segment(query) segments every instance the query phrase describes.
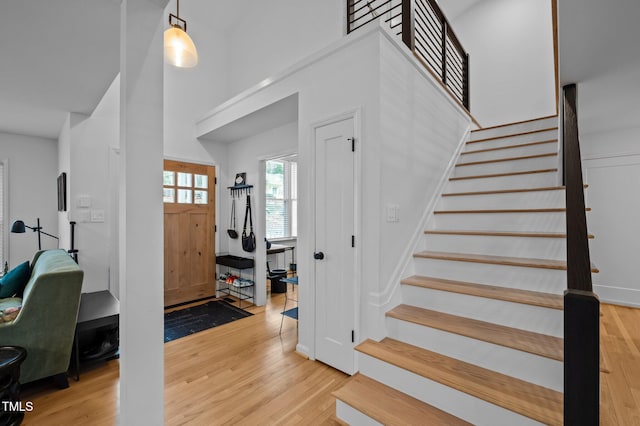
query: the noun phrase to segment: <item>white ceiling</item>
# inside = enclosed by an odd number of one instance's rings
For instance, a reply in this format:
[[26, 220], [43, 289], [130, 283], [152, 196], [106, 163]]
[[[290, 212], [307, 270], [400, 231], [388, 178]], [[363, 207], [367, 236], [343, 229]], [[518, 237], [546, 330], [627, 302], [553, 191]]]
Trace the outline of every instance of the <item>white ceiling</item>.
[[[0, 132], [22, 134], [57, 139], [67, 112], [90, 114], [94, 109], [119, 71], [120, 0], [4, 0], [0, 17], [0, 123]], [[251, 0], [182, 0], [179, 14], [192, 25], [208, 23], [226, 32], [239, 21]], [[176, 0], [171, 0], [166, 8], [175, 14]]]
[[53, 1], [31, 0], [4, 1], [0, 21], [0, 97], [0, 131], [52, 138], [57, 138], [67, 111], [90, 114], [118, 72], [119, 54], [119, 2], [112, 0], [59, 0]]
[[619, 0], [611, 3], [599, 0], [561, 0], [559, 4], [559, 32], [560, 84], [577, 83], [579, 130], [581, 134], [602, 132], [614, 129], [640, 127], [640, 27], [638, 23], [640, 16], [640, 2], [636, 0]]

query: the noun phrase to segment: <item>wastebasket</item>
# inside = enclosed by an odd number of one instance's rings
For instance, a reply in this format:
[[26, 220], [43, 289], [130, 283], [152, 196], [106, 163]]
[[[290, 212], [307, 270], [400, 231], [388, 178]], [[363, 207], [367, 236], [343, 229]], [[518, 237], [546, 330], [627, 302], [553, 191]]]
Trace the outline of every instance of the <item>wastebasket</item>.
[[281, 281], [282, 278], [286, 278], [287, 274], [287, 269], [271, 269], [269, 277], [271, 284], [271, 293], [286, 293], [286, 283]]

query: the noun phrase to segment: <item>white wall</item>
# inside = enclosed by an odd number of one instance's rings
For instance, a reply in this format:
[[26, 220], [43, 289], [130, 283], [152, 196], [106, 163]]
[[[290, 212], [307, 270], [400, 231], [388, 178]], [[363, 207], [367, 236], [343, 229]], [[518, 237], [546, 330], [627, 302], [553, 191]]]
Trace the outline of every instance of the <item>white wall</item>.
[[[79, 114], [70, 114], [70, 118], [66, 123], [60, 139], [61, 163], [69, 163], [66, 169], [69, 188], [67, 204], [69, 211], [59, 214], [61, 234], [64, 238], [66, 248], [70, 248], [70, 232], [69, 221], [75, 221], [75, 248], [79, 250], [78, 261], [84, 271], [83, 292], [92, 292], [109, 289], [110, 263], [112, 252], [116, 250], [111, 237], [115, 219], [110, 198], [110, 176], [109, 172], [111, 151], [119, 146], [119, 78], [117, 76], [90, 117]], [[86, 207], [80, 206], [81, 197], [90, 204]], [[113, 292], [118, 295], [118, 289], [114, 288]]]
[[253, 1], [240, 20], [228, 34], [231, 95], [236, 94], [273, 75], [343, 36], [344, 32], [346, 3], [342, 0], [273, 0], [271, 1]]
[[593, 209], [587, 215], [589, 232], [595, 235], [595, 239], [590, 242], [590, 253], [592, 261], [601, 272], [593, 275], [594, 290], [602, 301], [640, 307], [640, 280], [636, 271], [637, 256], [640, 251], [640, 223], [637, 219], [640, 208], [640, 198], [637, 194], [640, 186], [640, 150], [637, 146], [637, 140], [640, 127], [580, 135], [585, 182], [590, 185], [585, 192], [587, 206]]
[[[0, 133], [0, 158], [8, 160], [8, 192], [9, 214], [7, 218], [7, 231], [15, 220], [23, 220], [27, 226], [35, 226], [38, 216], [44, 231], [54, 235], [58, 236], [57, 201], [57, 144], [55, 140], [12, 134]], [[28, 229], [25, 234], [9, 234], [8, 260], [9, 266], [13, 267], [27, 260], [31, 260], [38, 248], [36, 235]], [[58, 240], [42, 235], [42, 249], [58, 248]]]
[[[379, 150], [367, 163], [379, 166], [377, 187], [370, 188], [372, 198], [376, 189], [379, 194], [376, 222], [370, 224], [370, 230], [379, 230], [379, 247], [377, 272], [379, 276], [379, 287], [372, 290], [369, 303], [390, 308], [400, 300], [393, 298], [403, 271], [396, 270], [399, 266], [411, 261], [414, 247], [411, 242], [423, 232], [427, 212], [434, 207], [434, 201], [448, 167], [469, 129], [469, 118], [443, 94], [437, 83], [429, 83], [415, 67], [402, 56], [401, 52], [385, 40], [381, 47], [380, 74], [380, 128], [381, 144]], [[388, 222], [386, 212], [389, 205], [399, 206], [399, 222]], [[383, 338], [384, 325], [379, 322], [368, 331], [375, 338]], [[367, 324], [372, 324], [375, 319], [380, 320], [379, 312], [370, 309], [371, 316]]]
[[[219, 253], [228, 253], [240, 256], [255, 257], [256, 272], [256, 303], [260, 305], [264, 304], [266, 300], [266, 250], [264, 240], [265, 233], [264, 210], [264, 160], [283, 155], [296, 153], [298, 145], [298, 126], [296, 121], [231, 143], [227, 146], [228, 152], [227, 162], [220, 167], [220, 175], [225, 177], [219, 179], [219, 192], [218, 205], [221, 212], [218, 218], [218, 236], [221, 242], [215, 250]], [[232, 239], [227, 236], [226, 230], [230, 221], [231, 198], [227, 186], [233, 186], [233, 179], [238, 172], [247, 172], [246, 182], [254, 186], [251, 193], [252, 215], [257, 244], [256, 252], [251, 253], [243, 252], [241, 244], [241, 238]], [[236, 198], [236, 229], [241, 236], [245, 214], [246, 197]], [[204, 145], [219, 145], [221, 144], [205, 140]]]
[[[484, 0], [477, 2], [459, 15], [448, 17], [455, 32], [466, 51], [470, 54], [470, 111], [483, 127], [556, 114], [551, 2], [540, 0]], [[440, 5], [447, 15], [447, 3], [455, 0], [441, 0]]]

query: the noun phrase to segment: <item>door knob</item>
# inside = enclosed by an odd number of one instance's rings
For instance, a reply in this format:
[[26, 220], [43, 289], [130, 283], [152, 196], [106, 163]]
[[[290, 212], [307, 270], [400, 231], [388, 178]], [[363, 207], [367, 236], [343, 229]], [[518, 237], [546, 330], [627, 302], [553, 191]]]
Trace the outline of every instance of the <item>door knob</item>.
[[314, 252], [314, 259], [319, 260], [325, 259], [324, 258], [324, 253], [322, 252]]

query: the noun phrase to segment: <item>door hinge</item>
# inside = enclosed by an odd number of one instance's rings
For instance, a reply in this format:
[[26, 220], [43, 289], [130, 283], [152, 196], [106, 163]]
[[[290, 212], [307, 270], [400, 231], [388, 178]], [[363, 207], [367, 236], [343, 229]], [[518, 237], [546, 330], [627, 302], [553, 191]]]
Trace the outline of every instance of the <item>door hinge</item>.
[[352, 152], [355, 152], [355, 138], [352, 137], [352, 138], [347, 139], [351, 142], [351, 146]]
[[351, 339], [352, 343], [355, 343], [355, 333], [353, 329], [351, 332]]
[[351, 237], [351, 246], [354, 247], [355, 247], [355, 237], [353, 234]]
[[217, 177], [214, 177], [214, 185], [217, 185], [218, 182]]
[[214, 225], [214, 232], [217, 232], [217, 225]]

